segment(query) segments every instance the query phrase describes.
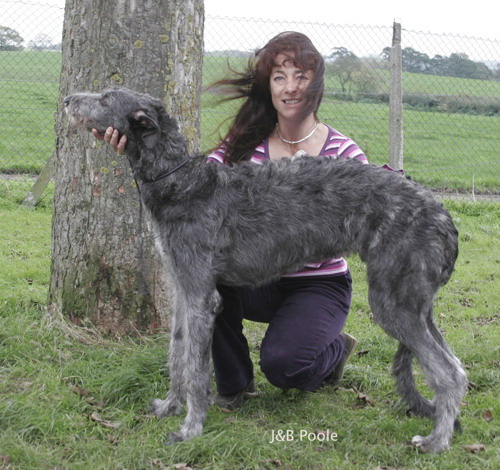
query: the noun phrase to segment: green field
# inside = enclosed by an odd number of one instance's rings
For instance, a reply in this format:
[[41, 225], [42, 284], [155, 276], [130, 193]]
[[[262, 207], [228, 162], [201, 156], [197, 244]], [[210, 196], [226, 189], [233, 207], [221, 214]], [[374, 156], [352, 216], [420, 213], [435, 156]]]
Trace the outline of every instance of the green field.
[[59, 86], [59, 76], [61, 64], [61, 54], [54, 52], [18, 52], [0, 51], [0, 117], [2, 124], [0, 128], [0, 172], [23, 172], [34, 173], [39, 172], [54, 150], [55, 144], [54, 118]]
[[[494, 193], [500, 193], [500, 184], [497, 176], [500, 172], [500, 117], [492, 116], [423, 111], [407, 108], [404, 113], [405, 167], [408, 174], [422, 183], [437, 189]], [[60, 62], [60, 54], [52, 52], [0, 52], [0, 172], [7, 173], [38, 173], [55, 148], [54, 117], [58, 93]], [[328, 91], [320, 109], [320, 118], [357, 141], [374, 164], [387, 163], [389, 146], [388, 123], [388, 108], [386, 103], [340, 101], [332, 98]], [[404, 73], [405, 92], [422, 94], [456, 96], [466, 94], [477, 97], [493, 97], [497, 100], [500, 95], [500, 82], [495, 82]], [[205, 93], [202, 100], [202, 149], [206, 151], [216, 145], [225, 128], [221, 123], [234, 114], [235, 103], [219, 104], [216, 96]], [[228, 70], [227, 59], [223, 57], [206, 57], [203, 83], [207, 85], [225, 74]], [[326, 75], [327, 90], [338, 90], [336, 78]], [[234, 58], [229, 62], [233, 68], [243, 68], [247, 59]], [[382, 83], [387, 83], [387, 72], [379, 71]]]
[[403, 84], [406, 92], [411, 93], [419, 93], [424, 94], [429, 93], [437, 95], [469, 95], [473, 96], [500, 97], [500, 82], [496, 81], [476, 80], [454, 77], [441, 77], [433, 75], [418, 74], [412, 73], [404, 73]]
[[[500, 217], [498, 203], [446, 203], [460, 232], [460, 253], [452, 279], [437, 295], [435, 316], [440, 328], [467, 370], [471, 384], [461, 406], [461, 421], [465, 433], [454, 435], [452, 451], [440, 455], [422, 454], [408, 443], [415, 434], [430, 432], [432, 421], [408, 415], [399, 404], [389, 369], [397, 345], [372, 320], [368, 304], [364, 267], [356, 256], [349, 259], [354, 281], [354, 295], [346, 329], [360, 340], [358, 351], [348, 363], [344, 381], [337, 389], [328, 386], [314, 393], [284, 392], [270, 385], [259, 369], [259, 345], [265, 331], [260, 324], [245, 324], [260, 396], [247, 402], [239, 412], [229, 415], [211, 407], [202, 437], [171, 447], [165, 445], [167, 433], [180, 427], [182, 416], [159, 420], [148, 414], [149, 399], [164, 396], [169, 385], [166, 367], [167, 335], [112, 338], [64, 324], [44, 312], [49, 284], [51, 207], [39, 207], [33, 212], [20, 207], [13, 199], [0, 197], [0, 230], [2, 234], [0, 276], [0, 468], [7, 470], [144, 470], [148, 469], [261, 470], [365, 470], [398, 469], [417, 470], [496, 470], [500, 462], [498, 431], [500, 373], [498, 369], [500, 327], [498, 309], [500, 298], [498, 283]], [[297, 437], [302, 429], [314, 435], [328, 430], [339, 435], [336, 441], [321, 442]], [[296, 439], [270, 443], [272, 431], [293, 430]], [[416, 367], [416, 382], [429, 397], [422, 375]]]

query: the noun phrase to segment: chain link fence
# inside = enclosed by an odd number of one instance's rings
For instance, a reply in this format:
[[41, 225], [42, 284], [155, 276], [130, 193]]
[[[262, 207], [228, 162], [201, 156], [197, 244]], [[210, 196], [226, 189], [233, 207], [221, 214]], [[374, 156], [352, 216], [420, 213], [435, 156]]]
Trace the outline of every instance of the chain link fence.
[[[468, 199], [497, 199], [500, 194], [500, 40], [407, 31], [403, 23], [401, 37], [403, 76], [404, 167], [407, 174], [446, 196], [460, 195]], [[325, 94], [319, 113], [321, 119], [355, 140], [365, 152], [372, 163], [383, 164], [389, 160], [389, 104], [390, 78], [389, 55], [393, 37], [393, 25], [383, 26], [336, 25], [207, 16], [205, 24], [205, 56], [203, 79], [205, 86], [231, 73], [231, 69], [243, 71], [252, 52], [280, 32], [287, 30], [301, 31], [309, 36], [326, 60]], [[24, 1], [0, 0], [0, 119], [0, 195], [9, 193], [20, 199], [24, 198], [55, 149], [54, 116], [58, 93], [61, 58], [61, 43], [64, 8]], [[218, 143], [239, 103], [221, 103], [220, 97], [206, 89], [202, 97], [202, 147], [207, 151]]]

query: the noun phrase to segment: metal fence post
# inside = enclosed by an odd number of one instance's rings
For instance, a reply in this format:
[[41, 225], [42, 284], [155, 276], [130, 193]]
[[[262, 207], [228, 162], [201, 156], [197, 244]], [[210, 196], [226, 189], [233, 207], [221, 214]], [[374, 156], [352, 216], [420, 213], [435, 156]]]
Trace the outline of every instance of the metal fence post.
[[403, 98], [402, 75], [401, 27], [401, 23], [393, 22], [393, 36], [390, 57], [390, 81], [389, 104], [390, 148], [389, 163], [392, 168], [397, 169], [403, 169]]

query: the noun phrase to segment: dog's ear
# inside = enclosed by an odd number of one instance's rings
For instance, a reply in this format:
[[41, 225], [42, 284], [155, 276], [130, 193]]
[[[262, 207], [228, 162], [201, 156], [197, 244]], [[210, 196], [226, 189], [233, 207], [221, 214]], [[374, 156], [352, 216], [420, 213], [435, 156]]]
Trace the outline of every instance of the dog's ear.
[[139, 129], [141, 132], [141, 136], [147, 148], [152, 148], [156, 145], [160, 138], [161, 130], [159, 125], [157, 121], [149, 114], [144, 110], [140, 109], [140, 110], [135, 111], [129, 115], [129, 121], [132, 129]]

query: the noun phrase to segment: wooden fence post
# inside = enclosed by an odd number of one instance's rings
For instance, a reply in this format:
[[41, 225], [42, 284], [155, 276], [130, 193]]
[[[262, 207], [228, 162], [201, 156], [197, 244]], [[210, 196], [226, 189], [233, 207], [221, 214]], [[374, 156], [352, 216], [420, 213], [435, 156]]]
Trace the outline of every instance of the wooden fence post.
[[401, 23], [393, 22], [393, 35], [390, 59], [390, 88], [389, 97], [390, 147], [389, 163], [392, 168], [397, 169], [403, 169], [403, 98], [402, 75], [401, 27]]
[[29, 208], [34, 208], [41, 198], [47, 186], [53, 177], [55, 153], [54, 151], [53, 153], [47, 162], [39, 175], [30, 192], [24, 200], [22, 205]]

